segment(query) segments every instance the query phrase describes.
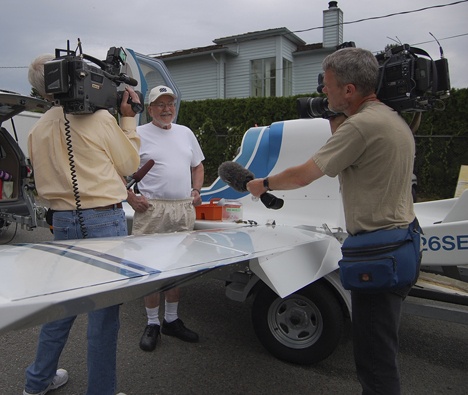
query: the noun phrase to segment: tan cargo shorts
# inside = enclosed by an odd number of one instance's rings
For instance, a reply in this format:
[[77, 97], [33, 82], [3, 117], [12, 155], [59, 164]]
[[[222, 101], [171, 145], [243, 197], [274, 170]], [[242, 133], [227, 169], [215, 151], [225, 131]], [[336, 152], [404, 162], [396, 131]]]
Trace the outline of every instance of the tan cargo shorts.
[[149, 206], [148, 210], [142, 213], [136, 212], [134, 214], [132, 232], [133, 235], [138, 235], [160, 233], [167, 233], [193, 230], [196, 217], [195, 209], [192, 203], [194, 199], [173, 200], [148, 199]]

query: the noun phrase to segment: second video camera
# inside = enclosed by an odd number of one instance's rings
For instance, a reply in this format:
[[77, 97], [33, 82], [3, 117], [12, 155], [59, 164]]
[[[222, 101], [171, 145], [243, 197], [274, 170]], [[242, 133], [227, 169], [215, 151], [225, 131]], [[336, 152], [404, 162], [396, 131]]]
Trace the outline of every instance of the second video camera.
[[[44, 68], [45, 87], [46, 93], [51, 94], [58, 103], [63, 106], [65, 112], [72, 114], [89, 114], [101, 109], [106, 109], [114, 115], [119, 111], [123, 92], [116, 90], [121, 82], [135, 87], [139, 82], [119, 71], [126, 63], [126, 54], [123, 48], [112, 47], [108, 50], [106, 59], [102, 61], [81, 52], [81, 42], [78, 46], [80, 53], [69, 50], [69, 42], [66, 49], [55, 49], [56, 59], [45, 63]], [[143, 98], [141, 93], [136, 91], [140, 98], [140, 103], [133, 103], [129, 100], [135, 113], [143, 112]]]
[[[446, 99], [449, 95], [450, 85], [449, 72], [447, 59], [443, 58], [435, 61], [424, 51], [418, 48], [411, 47], [407, 44], [402, 44], [376, 56], [379, 63], [379, 76], [376, 93], [378, 99], [398, 112], [420, 112], [438, 108], [443, 108], [442, 99]], [[328, 99], [323, 97], [306, 97], [296, 99], [299, 118], [328, 118], [336, 114], [328, 108]], [[317, 91], [322, 94], [323, 82], [323, 75], [321, 72], [318, 77], [318, 84]], [[352, 41], [341, 45], [337, 49], [356, 46]]]

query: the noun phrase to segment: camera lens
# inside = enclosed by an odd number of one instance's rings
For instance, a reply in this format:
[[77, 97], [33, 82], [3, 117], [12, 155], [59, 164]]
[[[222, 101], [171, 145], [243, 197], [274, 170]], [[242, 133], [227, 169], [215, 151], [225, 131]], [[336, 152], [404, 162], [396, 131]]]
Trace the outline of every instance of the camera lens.
[[328, 106], [328, 98], [318, 97], [313, 98], [311, 97], [306, 97], [304, 98], [297, 98], [297, 104], [298, 116], [301, 118], [319, 118], [325, 115], [330, 113]]
[[329, 111], [328, 104], [328, 99], [326, 98], [319, 97], [315, 98], [310, 99], [310, 112], [313, 116], [314, 117], [322, 117], [325, 113]]

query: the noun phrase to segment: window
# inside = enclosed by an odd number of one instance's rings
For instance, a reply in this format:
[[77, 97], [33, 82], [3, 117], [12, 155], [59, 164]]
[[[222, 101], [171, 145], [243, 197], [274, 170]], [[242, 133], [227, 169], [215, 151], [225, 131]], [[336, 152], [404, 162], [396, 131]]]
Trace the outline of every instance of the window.
[[288, 60], [283, 58], [283, 96], [292, 96], [292, 62], [288, 61]]
[[264, 59], [259, 59], [251, 61], [251, 97], [268, 97], [276, 95], [276, 62], [274, 57], [270, 58]]
[[276, 88], [276, 78], [282, 78], [283, 88], [282, 96], [292, 96], [292, 62], [285, 59], [283, 59], [282, 68], [277, 75], [276, 64], [276, 58], [267, 58], [265, 59], [251, 60], [251, 97], [269, 97], [277, 95]]

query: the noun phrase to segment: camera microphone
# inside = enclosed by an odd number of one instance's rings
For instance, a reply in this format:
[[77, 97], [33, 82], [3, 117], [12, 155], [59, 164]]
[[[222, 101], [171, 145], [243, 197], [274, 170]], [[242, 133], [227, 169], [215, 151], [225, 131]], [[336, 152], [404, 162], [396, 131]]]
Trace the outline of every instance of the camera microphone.
[[150, 159], [150, 160], [133, 174], [129, 183], [127, 183], [126, 188], [127, 190], [131, 188], [134, 184], [140, 181], [148, 172], [153, 166], [154, 164], [154, 160]]
[[[218, 174], [222, 181], [223, 181], [236, 191], [241, 192], [248, 192], [247, 187], [247, 183], [255, 178], [253, 173], [236, 162], [228, 161], [221, 164], [218, 169]], [[260, 199], [265, 206], [270, 209], [279, 209], [283, 207], [284, 201], [283, 199], [277, 198], [273, 195], [269, 193], [263, 193], [260, 197]]]
[[123, 82], [131, 86], [136, 86], [138, 85], [138, 81], [135, 79], [123, 73], [122, 72], [119, 76], [119, 81]]

